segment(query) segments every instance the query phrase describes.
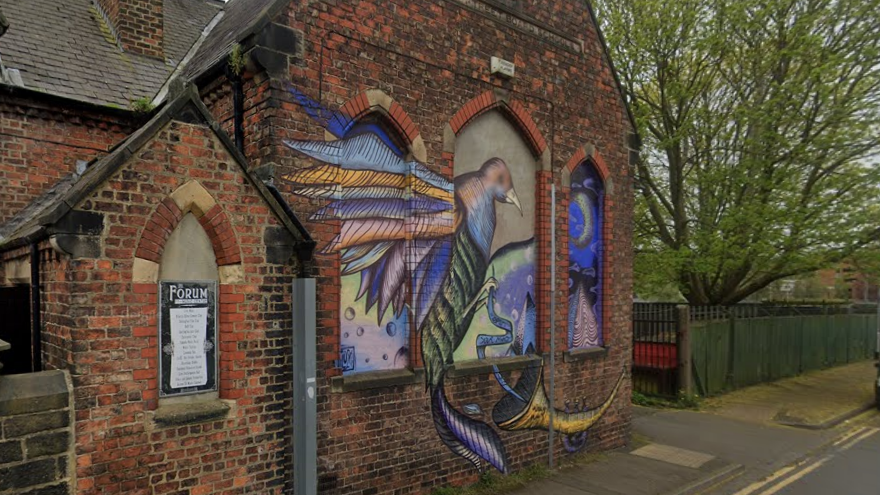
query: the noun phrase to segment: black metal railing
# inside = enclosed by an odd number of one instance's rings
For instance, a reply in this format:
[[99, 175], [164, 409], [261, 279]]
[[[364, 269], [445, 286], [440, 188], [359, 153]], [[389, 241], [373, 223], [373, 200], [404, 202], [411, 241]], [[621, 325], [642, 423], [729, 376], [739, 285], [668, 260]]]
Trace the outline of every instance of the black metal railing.
[[[768, 382], [810, 371], [872, 358], [877, 341], [878, 309], [875, 304], [828, 304], [822, 305], [745, 303], [729, 306], [680, 305], [673, 303], [635, 303], [633, 307], [633, 390], [644, 394], [675, 397], [684, 389], [702, 395], [712, 395], [759, 383]], [[682, 370], [679, 363], [687, 363], [687, 369]]]
[[677, 335], [679, 327], [678, 306], [673, 303], [635, 303], [633, 307], [633, 364], [632, 368], [633, 390], [645, 394], [672, 397], [677, 396], [678, 366]]

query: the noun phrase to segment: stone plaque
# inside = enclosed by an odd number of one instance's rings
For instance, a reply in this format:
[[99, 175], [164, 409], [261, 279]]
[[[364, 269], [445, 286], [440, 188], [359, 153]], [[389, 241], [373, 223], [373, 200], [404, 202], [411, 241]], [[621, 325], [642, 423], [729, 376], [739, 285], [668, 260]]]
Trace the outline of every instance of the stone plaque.
[[216, 313], [216, 281], [161, 281], [160, 286], [159, 329], [160, 373], [160, 396], [170, 396], [217, 390]]

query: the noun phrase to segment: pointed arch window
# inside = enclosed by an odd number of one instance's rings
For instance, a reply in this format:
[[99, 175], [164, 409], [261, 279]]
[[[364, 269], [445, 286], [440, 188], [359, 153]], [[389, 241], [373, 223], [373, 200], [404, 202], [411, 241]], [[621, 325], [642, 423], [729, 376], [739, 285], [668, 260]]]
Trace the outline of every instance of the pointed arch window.
[[568, 344], [571, 349], [598, 347], [604, 346], [603, 321], [602, 266], [604, 246], [603, 238], [605, 189], [600, 173], [592, 161], [586, 160], [572, 170], [569, 203], [569, 241], [568, 245], [569, 259], [569, 300]]
[[352, 137], [360, 135], [369, 134], [375, 135], [394, 151], [399, 157], [406, 158], [410, 153], [408, 143], [399, 133], [394, 130], [394, 126], [388, 122], [388, 117], [382, 112], [377, 110], [370, 112], [354, 121], [346, 131], [344, 137]]
[[[339, 366], [345, 374], [409, 368], [410, 312], [402, 290], [392, 293], [382, 289], [383, 281], [393, 279], [401, 283], [407, 266], [407, 252], [402, 242], [389, 248], [383, 242], [344, 250], [341, 254], [342, 263], [340, 305], [340, 357]], [[375, 137], [402, 159], [409, 160], [413, 154], [409, 143], [397, 130], [383, 110], [376, 109], [359, 117], [349, 125], [340, 139], [347, 139], [368, 134]], [[343, 221], [343, 229], [347, 228], [346, 221], [359, 228], [378, 228], [380, 220], [387, 219], [382, 199], [374, 194], [367, 194], [365, 198], [358, 199], [355, 190], [363, 184], [349, 185], [354, 201], [347, 204], [357, 212], [348, 217], [341, 210], [336, 213]], [[372, 268], [362, 269], [367, 260], [372, 262], [379, 259]], [[339, 207], [343, 209], [346, 196], [343, 192]], [[381, 144], [372, 151], [379, 153]]]
[[[455, 139], [453, 167], [457, 206], [466, 209], [468, 220], [463, 225], [462, 237], [473, 240], [478, 249], [458, 251], [462, 260], [467, 256], [467, 262], [454, 262], [451, 267], [458, 277], [477, 288], [493, 279], [497, 286], [486, 301], [486, 308], [469, 315], [459, 314], [467, 329], [460, 345], [454, 351], [454, 361], [462, 362], [471, 360], [531, 354], [537, 349], [537, 244], [535, 239], [537, 206], [536, 191], [536, 173], [540, 168], [539, 157], [529, 142], [527, 133], [505, 107], [495, 107], [475, 116], [461, 128]], [[503, 176], [495, 196], [482, 196], [483, 177]], [[468, 281], [475, 273], [480, 278]], [[473, 184], [481, 184], [477, 190]]]

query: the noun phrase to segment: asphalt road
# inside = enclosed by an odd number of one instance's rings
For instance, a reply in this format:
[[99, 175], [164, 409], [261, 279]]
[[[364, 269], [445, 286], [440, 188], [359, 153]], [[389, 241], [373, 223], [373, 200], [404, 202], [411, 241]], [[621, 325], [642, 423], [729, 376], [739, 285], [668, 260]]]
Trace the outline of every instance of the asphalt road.
[[800, 460], [779, 469], [762, 479], [731, 492], [728, 487], [722, 487], [712, 494], [752, 495], [880, 495], [880, 424], [880, 414], [875, 412], [865, 420], [845, 431], [832, 443]]

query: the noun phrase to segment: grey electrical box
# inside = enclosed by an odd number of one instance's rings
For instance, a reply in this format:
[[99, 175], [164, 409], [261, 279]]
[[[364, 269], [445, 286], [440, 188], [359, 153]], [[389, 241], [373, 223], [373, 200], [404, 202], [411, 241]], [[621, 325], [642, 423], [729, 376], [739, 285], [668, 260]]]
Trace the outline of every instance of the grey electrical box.
[[314, 279], [296, 279], [293, 284], [293, 382], [293, 424], [294, 428], [293, 440], [294, 486], [296, 495], [317, 495], [316, 412], [316, 397], [317, 393], [316, 382], [316, 287]]

